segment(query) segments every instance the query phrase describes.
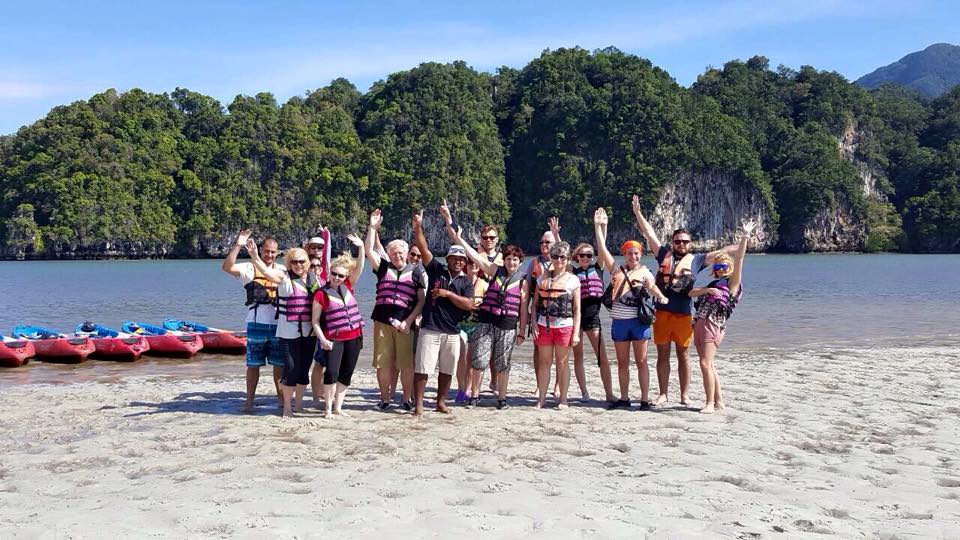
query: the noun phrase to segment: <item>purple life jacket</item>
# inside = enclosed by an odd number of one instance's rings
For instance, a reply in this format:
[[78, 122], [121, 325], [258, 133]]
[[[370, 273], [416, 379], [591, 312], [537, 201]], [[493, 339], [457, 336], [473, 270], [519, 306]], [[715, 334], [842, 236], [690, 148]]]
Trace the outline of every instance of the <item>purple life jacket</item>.
[[526, 276], [518, 270], [512, 276], [507, 276], [505, 268], [499, 266], [496, 273], [492, 278], [481, 302], [477, 309], [484, 311], [496, 317], [519, 317], [522, 287]]
[[363, 328], [364, 324], [355, 296], [345, 287], [339, 287], [335, 289], [327, 285], [321, 289], [327, 299], [327, 307], [324, 312], [322, 322], [324, 334], [332, 340], [340, 336]]
[[289, 272], [288, 273], [293, 291], [293, 295], [285, 297], [278, 295], [278, 304], [277, 317], [285, 316], [288, 321], [302, 323], [311, 321], [312, 309], [312, 300], [309, 290], [316, 282], [315, 278], [311, 280], [309, 274], [305, 284], [304, 280]]
[[387, 262], [382, 262], [388, 265], [386, 272], [377, 284], [377, 291], [374, 304], [379, 305], [398, 306], [408, 313], [412, 310], [416, 303], [417, 295], [417, 287], [414, 281], [414, 272], [418, 266], [411, 264], [405, 265], [402, 269], [398, 270]]
[[604, 288], [602, 272], [594, 265], [584, 269], [578, 267], [574, 268], [574, 272], [579, 279], [581, 284], [580, 291], [580, 295], [581, 299], [600, 298], [603, 296]]

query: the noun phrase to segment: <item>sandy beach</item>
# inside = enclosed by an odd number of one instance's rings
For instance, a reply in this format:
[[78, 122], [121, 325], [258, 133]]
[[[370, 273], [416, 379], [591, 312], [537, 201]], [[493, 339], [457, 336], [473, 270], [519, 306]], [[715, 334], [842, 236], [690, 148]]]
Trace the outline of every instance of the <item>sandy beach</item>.
[[[268, 379], [262, 381], [257, 415], [240, 415], [242, 376], [185, 380], [160, 376], [132, 378], [122, 382], [6, 386], [0, 394], [0, 538], [91, 538], [114, 537], [187, 538], [375, 538], [396, 537], [583, 538], [694, 537], [755, 538], [960, 538], [960, 379], [955, 375], [960, 353], [950, 348], [920, 349], [846, 349], [790, 354], [722, 355], [718, 361], [729, 409], [723, 414], [704, 416], [675, 404], [653, 412], [605, 411], [597, 401], [561, 411], [532, 408], [533, 375], [528, 365], [517, 365], [512, 376], [512, 409], [498, 412], [490, 398], [478, 409], [456, 408], [453, 415], [428, 414], [419, 422], [397, 411], [375, 412], [372, 372], [362, 372], [348, 396], [349, 418], [325, 419], [312, 410], [295, 419], [278, 418]], [[602, 395], [595, 366], [590, 367], [593, 395]], [[702, 399], [699, 372], [695, 368], [693, 399]]]

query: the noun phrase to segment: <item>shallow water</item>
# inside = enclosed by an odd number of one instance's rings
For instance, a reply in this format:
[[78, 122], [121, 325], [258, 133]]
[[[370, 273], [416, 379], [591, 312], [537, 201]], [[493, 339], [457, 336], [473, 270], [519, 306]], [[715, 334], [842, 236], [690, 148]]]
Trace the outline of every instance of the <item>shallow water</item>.
[[[846, 347], [953, 346], [960, 344], [960, 317], [953, 305], [960, 289], [960, 274], [954, 269], [960, 262], [959, 255], [750, 255], [745, 263], [744, 297], [729, 325], [725, 351], [775, 353], [779, 351]], [[238, 281], [220, 271], [220, 260], [178, 260], [174, 261], [66, 261], [0, 262], [0, 282], [6, 284], [6, 310], [0, 310], [0, 332], [7, 333], [17, 324], [35, 324], [67, 331], [86, 319], [117, 328], [124, 319], [158, 322], [167, 317], [181, 317], [220, 327], [241, 329], [245, 311], [243, 290]], [[116, 380], [132, 374], [184, 378], [231, 375], [242, 369], [242, 357], [202, 354], [191, 360], [143, 359], [133, 364], [93, 361], [77, 366], [33, 363], [20, 369], [0, 369], [0, 384], [48, 383]], [[366, 270], [356, 290], [364, 313], [371, 312], [375, 278]], [[516, 354], [517, 362], [529, 359], [531, 347], [525, 344]], [[654, 260], [645, 256], [643, 263], [652, 268]], [[372, 344], [367, 342], [364, 353], [368, 359]], [[604, 310], [605, 334], [609, 327]]]

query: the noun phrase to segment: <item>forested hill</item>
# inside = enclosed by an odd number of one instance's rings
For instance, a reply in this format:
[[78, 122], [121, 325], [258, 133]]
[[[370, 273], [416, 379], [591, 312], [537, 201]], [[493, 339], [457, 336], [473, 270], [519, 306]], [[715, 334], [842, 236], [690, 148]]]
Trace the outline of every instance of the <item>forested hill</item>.
[[896, 83], [918, 92], [928, 98], [935, 98], [949, 91], [960, 83], [960, 45], [936, 43], [921, 51], [910, 53], [899, 60], [861, 77], [856, 82], [865, 88], [872, 89], [887, 83]]
[[496, 223], [504, 236], [531, 248], [550, 214], [560, 215], [566, 239], [590, 238], [592, 209], [603, 205], [611, 211], [613, 236], [633, 235], [628, 196], [638, 192], [656, 225], [690, 225], [701, 238], [726, 239], [744, 212], [764, 220], [768, 248], [787, 251], [900, 249], [915, 251], [960, 251], [960, 89], [931, 102], [895, 86], [869, 92], [838, 75], [808, 67], [771, 69], [761, 56], [706, 71], [691, 88], [684, 88], [647, 60], [612, 49], [590, 52], [576, 48], [547, 51], [522, 69], [501, 68], [496, 74], [479, 73], [462, 63], [429, 63], [392, 75], [363, 94], [344, 78], [280, 105], [270, 93], [236, 97], [226, 108], [210, 97], [179, 88], [168, 94], [105, 91], [86, 100], [55, 108], [44, 118], [0, 140], [0, 248], [4, 257], [215, 256], [222, 254], [235, 230], [248, 226], [278, 236], [287, 246], [304, 241], [320, 222], [339, 231], [361, 231], [369, 210], [380, 206], [387, 217], [385, 235], [404, 235], [411, 210], [448, 198], [460, 223], [475, 234], [481, 223]]

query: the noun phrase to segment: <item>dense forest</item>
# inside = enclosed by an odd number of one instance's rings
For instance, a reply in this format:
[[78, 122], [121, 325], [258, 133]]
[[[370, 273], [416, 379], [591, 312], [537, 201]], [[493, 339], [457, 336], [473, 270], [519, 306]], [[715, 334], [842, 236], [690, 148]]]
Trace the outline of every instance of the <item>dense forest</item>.
[[336, 229], [360, 230], [370, 209], [382, 207], [390, 234], [402, 234], [411, 210], [448, 198], [465, 229], [492, 222], [510, 240], [531, 246], [549, 215], [560, 215], [569, 237], [587, 236], [593, 207], [607, 206], [617, 227], [630, 227], [629, 195], [637, 192], [649, 212], [657, 207], [662, 189], [689, 173], [720, 175], [738, 190], [758, 194], [772, 228], [771, 249], [789, 251], [832, 249], [810, 242], [810, 232], [832, 211], [863, 233], [851, 245], [857, 250], [960, 251], [960, 86], [932, 101], [896, 85], [868, 91], [836, 74], [808, 67], [772, 69], [762, 56], [708, 70], [688, 89], [648, 61], [612, 48], [592, 52], [575, 48], [547, 51], [520, 70], [505, 67], [492, 74], [475, 71], [462, 62], [424, 64], [376, 83], [364, 94], [344, 78], [281, 104], [270, 94], [239, 95], [226, 107], [213, 98], [180, 87], [169, 94], [108, 90], [83, 101], [56, 107], [44, 118], [0, 140], [0, 249], [4, 257], [214, 256], [222, 253], [235, 230], [248, 226], [292, 244], [302, 241], [321, 223]]

